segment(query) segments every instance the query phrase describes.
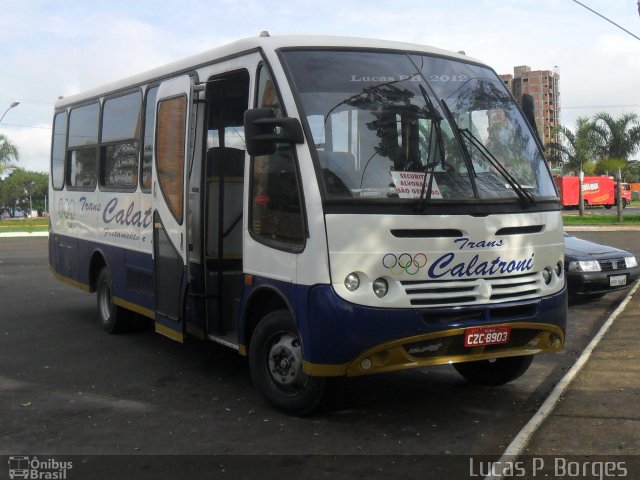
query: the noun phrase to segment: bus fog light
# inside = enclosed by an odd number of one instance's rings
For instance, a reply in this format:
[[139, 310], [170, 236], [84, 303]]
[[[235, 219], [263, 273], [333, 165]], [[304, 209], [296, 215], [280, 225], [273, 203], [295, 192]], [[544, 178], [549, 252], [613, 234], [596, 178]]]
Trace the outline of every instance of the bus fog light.
[[357, 274], [355, 273], [351, 273], [344, 279], [344, 284], [347, 289], [348, 290], [352, 292], [358, 289], [360, 284], [360, 280]]
[[563, 262], [561, 261], [559, 261], [556, 265], [555, 271], [556, 275], [560, 278], [562, 274], [563, 270]]
[[383, 278], [377, 278], [373, 283], [373, 290], [375, 294], [378, 298], [382, 298], [383, 297], [387, 294], [388, 290], [388, 285], [387, 281]]
[[549, 342], [551, 347], [556, 348], [560, 348], [562, 343], [561, 338], [557, 335], [552, 333], [549, 337]]
[[372, 362], [369, 358], [365, 358], [360, 362], [360, 366], [362, 370], [369, 370], [372, 366]]
[[546, 267], [542, 272], [542, 274], [545, 284], [549, 285], [551, 281], [552, 277], [552, 271], [550, 267]]

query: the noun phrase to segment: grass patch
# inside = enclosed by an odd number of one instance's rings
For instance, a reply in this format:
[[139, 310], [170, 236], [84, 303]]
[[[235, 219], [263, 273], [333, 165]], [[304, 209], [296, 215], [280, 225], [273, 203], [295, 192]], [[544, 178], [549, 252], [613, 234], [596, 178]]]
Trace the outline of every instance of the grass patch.
[[631, 214], [623, 216], [623, 222], [618, 222], [617, 214], [605, 215], [586, 214], [582, 218], [578, 215], [564, 215], [563, 218], [564, 225], [617, 225], [640, 224], [640, 214]]
[[45, 218], [39, 218], [37, 219], [10, 219], [0, 220], [0, 232], [25, 232], [44, 231], [48, 230], [48, 220]]

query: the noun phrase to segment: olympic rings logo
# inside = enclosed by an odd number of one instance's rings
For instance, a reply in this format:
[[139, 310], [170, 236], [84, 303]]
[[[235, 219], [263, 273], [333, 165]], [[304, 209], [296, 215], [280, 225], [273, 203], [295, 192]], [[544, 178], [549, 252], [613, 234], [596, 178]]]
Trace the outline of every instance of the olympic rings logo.
[[57, 211], [58, 215], [66, 220], [71, 220], [75, 219], [76, 209], [74, 200], [64, 199], [60, 198], [58, 203], [58, 207]]
[[427, 256], [423, 253], [418, 253], [414, 255], [407, 253], [403, 253], [399, 255], [388, 253], [382, 258], [382, 265], [394, 275], [401, 275], [403, 272], [409, 275], [416, 275], [427, 263]]

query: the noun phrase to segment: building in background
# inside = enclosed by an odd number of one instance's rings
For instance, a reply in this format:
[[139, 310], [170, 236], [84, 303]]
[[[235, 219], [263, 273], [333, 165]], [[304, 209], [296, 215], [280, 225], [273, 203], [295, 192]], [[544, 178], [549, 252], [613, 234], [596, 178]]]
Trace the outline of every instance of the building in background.
[[551, 142], [558, 142], [558, 135], [552, 129], [560, 124], [560, 105], [559, 74], [557, 70], [538, 70], [532, 71], [530, 66], [523, 65], [514, 67], [514, 74], [499, 75], [519, 103], [521, 104], [523, 94], [530, 94], [533, 98], [535, 109], [535, 118], [539, 134], [544, 144]]

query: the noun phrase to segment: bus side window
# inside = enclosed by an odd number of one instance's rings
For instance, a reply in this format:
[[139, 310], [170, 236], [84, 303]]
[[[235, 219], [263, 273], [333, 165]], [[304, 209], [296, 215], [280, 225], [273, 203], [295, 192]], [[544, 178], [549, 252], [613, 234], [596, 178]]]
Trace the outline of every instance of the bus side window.
[[94, 191], [97, 181], [96, 174], [96, 160], [97, 156], [99, 115], [100, 107], [98, 103], [94, 103], [71, 110], [67, 156], [67, 185], [72, 189]]
[[65, 156], [67, 132], [67, 112], [63, 111], [55, 115], [53, 137], [51, 173], [52, 181], [52, 185], [55, 190], [60, 190], [64, 187]]
[[[305, 233], [303, 213], [295, 156], [291, 144], [278, 144], [275, 154], [252, 157], [251, 170], [252, 177], [250, 197], [251, 203], [250, 229], [254, 236], [270, 242], [276, 242], [285, 247], [294, 248], [303, 247], [305, 240]], [[257, 108], [273, 108], [277, 116], [282, 116], [281, 104], [274, 85], [266, 68], [261, 65], [258, 76]]]

